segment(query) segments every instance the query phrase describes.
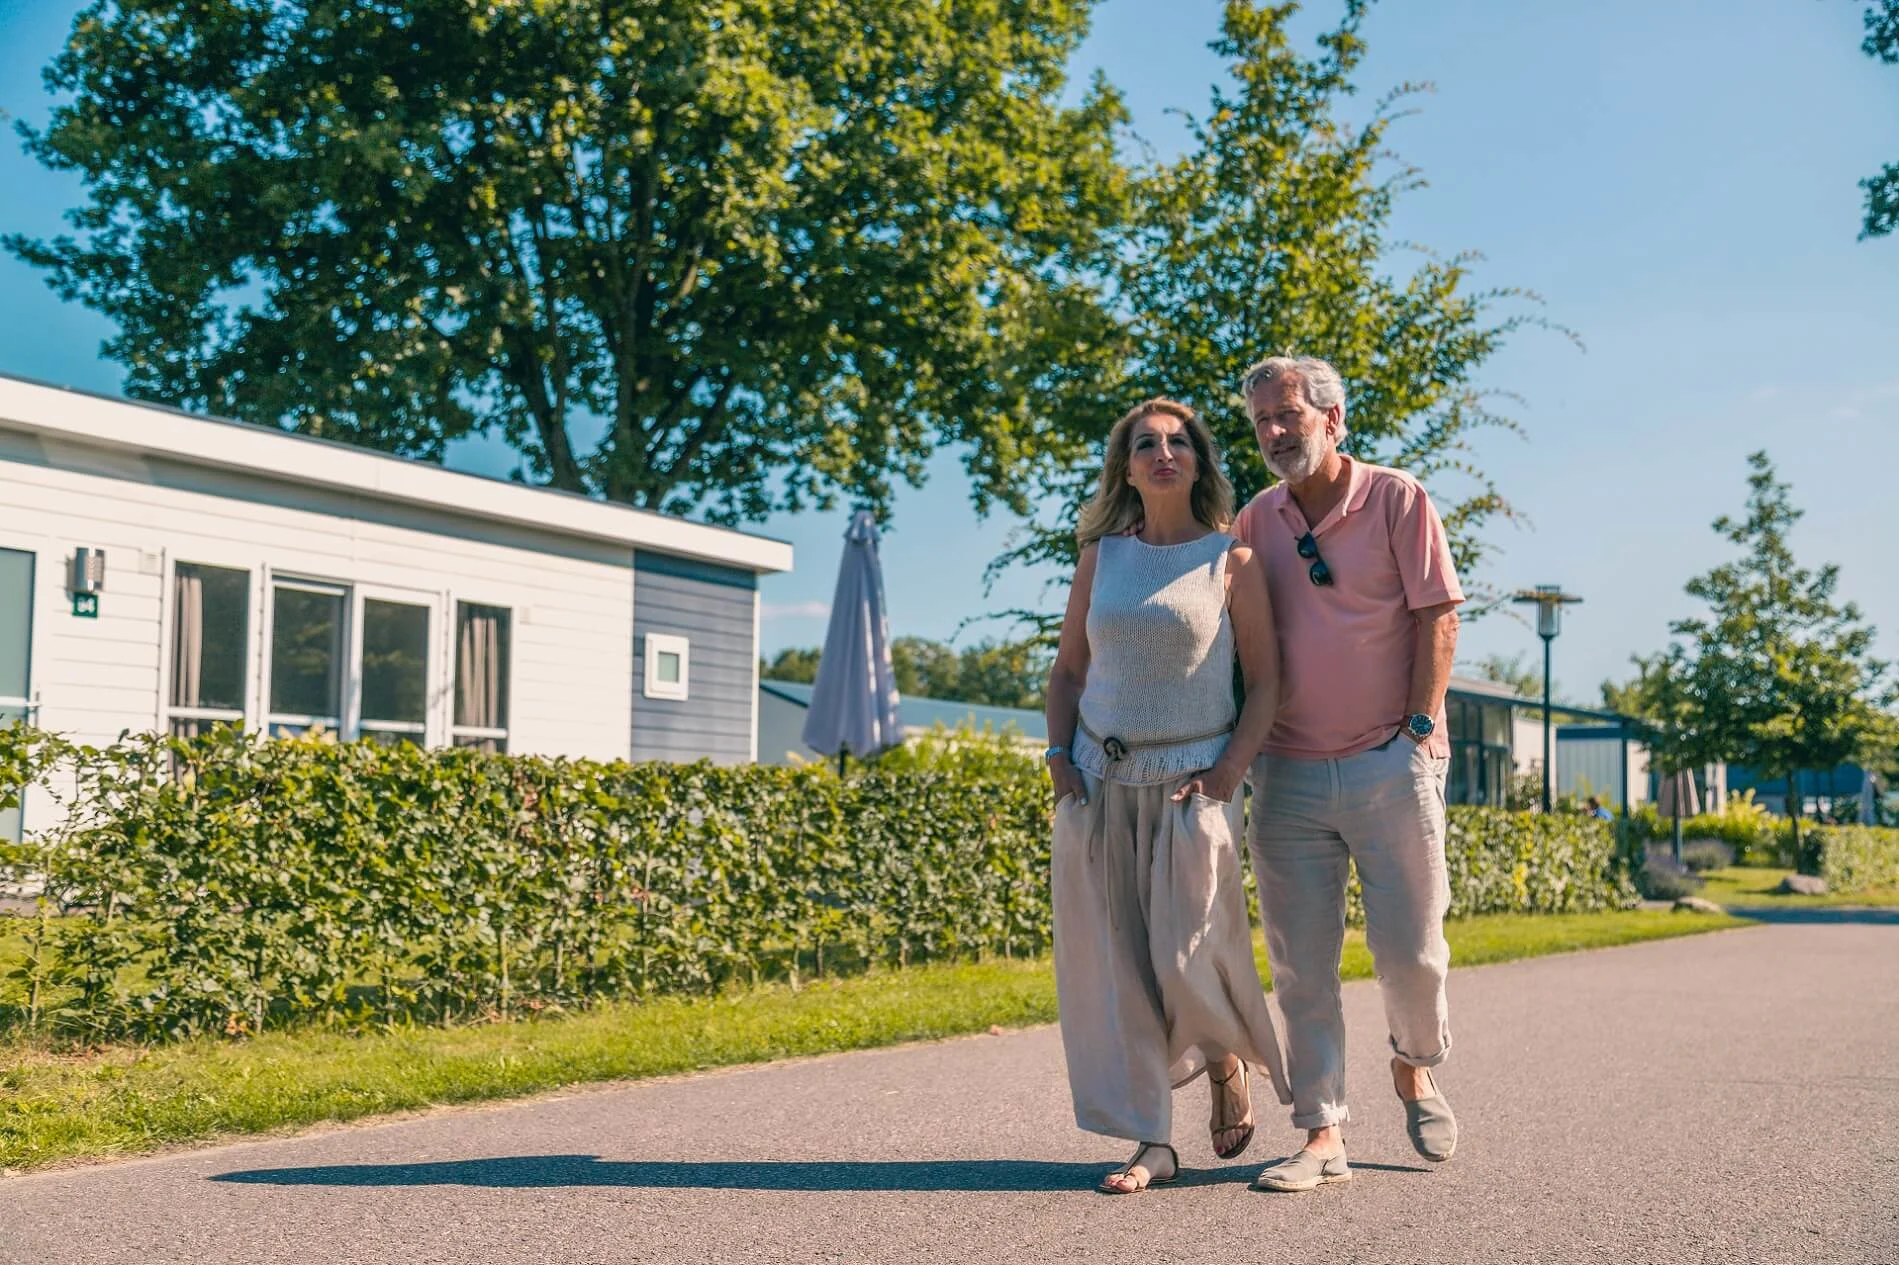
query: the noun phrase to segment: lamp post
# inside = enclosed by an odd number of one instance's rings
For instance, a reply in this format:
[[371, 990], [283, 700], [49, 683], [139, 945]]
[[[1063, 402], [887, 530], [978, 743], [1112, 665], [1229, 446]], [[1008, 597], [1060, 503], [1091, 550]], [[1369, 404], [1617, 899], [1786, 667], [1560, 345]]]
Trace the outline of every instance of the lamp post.
[[1543, 698], [1542, 707], [1543, 729], [1542, 807], [1545, 812], [1551, 811], [1553, 803], [1553, 761], [1551, 707], [1551, 658], [1552, 642], [1560, 632], [1562, 607], [1567, 604], [1581, 603], [1581, 597], [1563, 593], [1560, 585], [1540, 585], [1533, 589], [1518, 592], [1512, 599], [1516, 604], [1533, 604], [1537, 606], [1537, 632], [1544, 645]]

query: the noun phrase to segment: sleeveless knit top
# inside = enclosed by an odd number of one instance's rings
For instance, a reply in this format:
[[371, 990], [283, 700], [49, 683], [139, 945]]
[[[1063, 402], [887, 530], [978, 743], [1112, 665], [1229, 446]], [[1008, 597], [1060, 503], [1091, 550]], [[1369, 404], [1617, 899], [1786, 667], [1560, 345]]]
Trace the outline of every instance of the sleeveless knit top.
[[[1090, 661], [1071, 753], [1076, 766], [1106, 779], [1127, 783], [1158, 783], [1213, 765], [1223, 752], [1238, 714], [1233, 690], [1234, 642], [1226, 604], [1226, 558], [1235, 541], [1231, 535], [1215, 531], [1193, 542], [1153, 547], [1130, 535], [1100, 539], [1086, 625]], [[1115, 738], [1127, 749], [1118, 759], [1103, 744]]]

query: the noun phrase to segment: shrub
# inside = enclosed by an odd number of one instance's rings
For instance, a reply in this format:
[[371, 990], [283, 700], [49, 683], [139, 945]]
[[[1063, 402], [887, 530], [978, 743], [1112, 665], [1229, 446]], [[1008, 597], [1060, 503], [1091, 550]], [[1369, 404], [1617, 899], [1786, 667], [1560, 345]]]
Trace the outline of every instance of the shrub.
[[[1770, 812], [1755, 801], [1750, 790], [1730, 794], [1723, 812], [1707, 812], [1683, 819], [1683, 839], [1714, 840], [1730, 846], [1735, 864], [1793, 864], [1791, 822]], [[1671, 841], [1673, 836], [1673, 819], [1661, 816], [1652, 804], [1645, 804], [1631, 815], [1631, 821], [1645, 841]]]
[[1831, 825], [1812, 829], [1806, 841], [1815, 862], [1807, 872], [1816, 873], [1825, 879], [1831, 892], [1846, 893], [1882, 888], [1899, 888], [1899, 828], [1846, 825]]
[[[225, 729], [190, 741], [143, 735], [107, 748], [71, 748], [21, 730], [0, 731], [0, 778], [44, 777], [56, 759], [75, 792], [64, 824], [0, 858], [6, 870], [44, 875], [48, 905], [77, 912], [33, 924], [15, 1003], [82, 1034], [169, 1037], [205, 1031], [240, 1035], [285, 1023], [462, 1019], [585, 1003], [594, 998], [714, 991], [729, 984], [924, 960], [1041, 953], [1050, 945], [1048, 782], [1038, 762], [998, 738], [962, 734], [923, 744], [840, 779], [830, 768], [609, 763], [305, 739], [268, 741]], [[1597, 910], [1631, 900], [1607, 822], [1459, 807], [1452, 810], [1447, 861], [1454, 913]]]
[[1699, 874], [1731, 866], [1735, 859], [1735, 850], [1717, 839], [1697, 839], [1684, 840], [1681, 858], [1683, 866], [1690, 871]]
[[1703, 880], [1686, 867], [1677, 867], [1671, 859], [1663, 856], [1651, 856], [1636, 873], [1636, 884], [1643, 896], [1652, 900], [1673, 900], [1690, 895], [1701, 888]]

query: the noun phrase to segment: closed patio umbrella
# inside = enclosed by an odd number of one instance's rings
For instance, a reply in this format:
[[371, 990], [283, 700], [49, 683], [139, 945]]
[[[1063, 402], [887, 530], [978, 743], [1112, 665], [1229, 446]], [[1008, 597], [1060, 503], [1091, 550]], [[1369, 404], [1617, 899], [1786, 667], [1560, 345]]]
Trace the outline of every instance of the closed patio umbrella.
[[869, 510], [855, 512], [845, 535], [845, 544], [820, 663], [802, 735], [806, 745], [826, 755], [838, 755], [841, 774], [847, 754], [866, 759], [902, 742], [898, 716], [899, 694], [894, 679], [876, 523]]
[[1662, 816], [1677, 817], [1693, 817], [1700, 813], [1699, 792], [1692, 771], [1684, 770], [1662, 778], [1658, 795], [1658, 811]]

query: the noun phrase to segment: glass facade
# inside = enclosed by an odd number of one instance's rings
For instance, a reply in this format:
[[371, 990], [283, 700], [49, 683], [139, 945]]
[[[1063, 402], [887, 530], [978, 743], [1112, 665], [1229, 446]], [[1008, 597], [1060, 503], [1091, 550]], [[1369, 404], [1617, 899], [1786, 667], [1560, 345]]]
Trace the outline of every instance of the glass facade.
[[273, 594], [268, 727], [272, 736], [294, 736], [317, 725], [334, 735], [341, 727], [345, 627], [347, 599], [346, 590], [279, 582]]
[[386, 743], [407, 740], [420, 745], [426, 737], [429, 610], [423, 606], [370, 599], [363, 603], [361, 682], [361, 734]]
[[[30, 654], [33, 606], [34, 554], [21, 551], [0, 548], [0, 727], [27, 720], [30, 707]], [[21, 812], [18, 806], [0, 809], [0, 840], [16, 842], [21, 838]]]
[[1447, 699], [1446, 706], [1451, 755], [1446, 794], [1448, 803], [1508, 807], [1514, 764], [1512, 750], [1513, 705], [1509, 701], [1454, 694]]

